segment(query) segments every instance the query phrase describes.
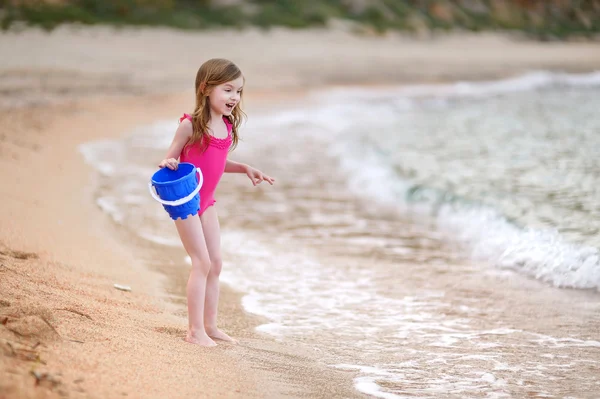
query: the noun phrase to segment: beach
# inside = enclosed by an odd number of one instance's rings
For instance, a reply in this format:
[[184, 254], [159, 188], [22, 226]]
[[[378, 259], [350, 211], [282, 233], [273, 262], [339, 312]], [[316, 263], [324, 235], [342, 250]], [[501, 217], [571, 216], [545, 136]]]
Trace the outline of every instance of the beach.
[[[445, 237], [403, 215], [386, 225], [345, 188], [340, 176], [326, 173], [338, 167], [319, 143], [296, 136], [285, 143], [274, 125], [264, 136], [258, 128], [250, 128], [236, 159], [273, 171], [278, 184], [254, 190], [242, 176], [226, 176], [218, 201], [226, 256], [225, 265], [244, 265], [249, 274], [226, 274], [220, 306], [220, 327], [241, 341], [238, 346], [222, 343], [212, 350], [184, 343], [187, 322], [184, 295], [186, 273], [183, 248], [162, 244], [135, 234], [143, 227], [166, 240], [175, 226], [113, 212], [104, 200], [120, 188], [118, 181], [135, 181], [126, 172], [131, 157], [142, 170], [153, 170], [160, 148], [144, 154], [128, 147], [123, 159], [112, 153], [110, 174], [97, 169], [99, 151], [85, 152], [87, 143], [121, 143], [125, 137], [139, 137], [157, 121], [173, 121], [193, 107], [193, 81], [200, 62], [213, 57], [229, 57], [241, 67], [247, 80], [245, 106], [250, 118], [301, 108], [325, 90], [349, 88], [388, 90], [410, 84], [442, 85], [450, 82], [494, 80], [536, 71], [587, 73], [600, 69], [600, 46], [593, 42], [538, 43], [497, 35], [459, 35], [421, 39], [402, 36], [355, 36], [343, 30], [181, 32], [164, 29], [61, 28], [51, 34], [30, 30], [0, 35], [0, 156], [3, 205], [0, 210], [0, 337], [2, 345], [0, 397], [365, 397], [373, 380], [356, 390], [360, 367], [334, 363], [348, 355], [342, 346], [334, 355], [323, 348], [334, 348], [336, 340], [361, 340], [337, 326], [314, 332], [310, 323], [302, 324], [315, 305], [308, 301], [301, 314], [276, 322], [268, 317], [282, 308], [302, 308], [284, 298], [256, 296], [264, 287], [251, 284], [256, 276], [267, 282], [269, 270], [251, 269], [265, 258], [290, 259], [289, 264], [305, 264], [297, 285], [311, 292], [318, 286], [301, 285], [302, 277], [320, 279], [319, 269], [299, 258], [306, 253], [340, 273], [332, 282], [369, 264], [380, 282], [377, 293], [384, 297], [386, 279], [399, 272], [406, 284], [387, 291], [407, 312], [425, 301], [420, 294], [434, 301], [412, 316], [434, 312], [439, 290], [445, 289], [444, 303], [458, 306], [442, 310], [452, 318], [446, 328], [459, 325], [474, 315], [488, 336], [504, 336], [512, 329], [525, 335], [534, 330], [540, 342], [553, 341], [549, 359], [567, 356], [585, 359], [588, 368], [579, 372], [588, 385], [560, 379], [542, 388], [533, 376], [511, 391], [515, 395], [545, 393], [594, 398], [599, 364], [597, 337], [600, 304], [596, 292], [563, 290], [531, 280], [509, 280], [503, 275], [484, 275], [490, 285], [505, 282], [504, 294], [487, 287], [475, 289], [474, 268]], [[462, 301], [466, 296], [476, 303], [500, 304], [502, 311], [473, 315]], [[289, 336], [270, 332], [285, 328], [288, 319], [312, 333]], [[557, 334], [563, 340], [571, 335], [587, 351], [585, 355], [550, 338]], [[372, 248], [404, 247], [417, 251], [408, 257], [397, 251], [394, 258]], [[513, 303], [509, 292], [533, 291], [529, 303]], [[419, 275], [420, 265], [434, 253], [439, 253], [437, 266]], [[369, 244], [363, 252], [363, 239], [371, 234], [373, 240], [389, 238], [383, 246]], [[438, 397], [461, 397], [454, 385]], [[479, 380], [492, 385], [502, 378], [483, 374]], [[342, 297], [347, 291], [333, 291], [323, 301]], [[421, 349], [420, 344], [401, 347], [408, 354]], [[403, 230], [401, 246], [389, 232]], [[512, 307], [522, 310], [519, 317], [505, 317]], [[320, 162], [323, 166], [310, 174], [301, 171]], [[500, 390], [514, 383], [506, 378], [494, 388]], [[392, 305], [381, 302], [381, 308], [363, 310], [373, 314]], [[336, 238], [357, 237], [351, 246]], [[287, 152], [288, 156], [270, 156], [273, 150]], [[514, 350], [513, 360], [530, 352]], [[115, 289], [115, 284], [129, 286], [131, 291]], [[370, 354], [360, 358], [364, 364], [370, 364]], [[402, 273], [391, 266], [403, 264]], [[323, 347], [314, 341], [334, 343]]]

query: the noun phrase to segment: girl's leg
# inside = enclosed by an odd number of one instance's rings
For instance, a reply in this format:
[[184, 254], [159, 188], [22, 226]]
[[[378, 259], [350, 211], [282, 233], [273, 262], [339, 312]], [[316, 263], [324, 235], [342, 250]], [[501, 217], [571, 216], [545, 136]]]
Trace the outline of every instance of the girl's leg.
[[216, 346], [215, 342], [206, 334], [204, 323], [204, 318], [205, 296], [207, 277], [210, 269], [210, 260], [204, 238], [202, 226], [197, 217], [189, 217], [185, 219], [177, 219], [175, 222], [179, 235], [184, 247], [190, 257], [192, 262], [192, 266], [187, 286], [187, 298], [188, 308], [189, 328], [186, 340], [188, 342], [205, 346]]
[[206, 209], [200, 218], [202, 225], [210, 259], [210, 270], [207, 277], [206, 294], [204, 318], [204, 323], [207, 334], [213, 338], [232, 342], [236, 342], [235, 340], [217, 328], [217, 314], [219, 295], [219, 278], [222, 267], [222, 263], [220, 237], [220, 228], [216, 208], [214, 205]]

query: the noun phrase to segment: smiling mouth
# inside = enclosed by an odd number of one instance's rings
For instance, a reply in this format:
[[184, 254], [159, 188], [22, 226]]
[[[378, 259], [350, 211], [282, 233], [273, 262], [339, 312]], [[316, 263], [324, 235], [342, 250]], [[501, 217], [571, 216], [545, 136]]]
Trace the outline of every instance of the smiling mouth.
[[226, 106], [228, 109], [228, 110], [232, 110], [235, 106], [235, 103], [227, 103]]

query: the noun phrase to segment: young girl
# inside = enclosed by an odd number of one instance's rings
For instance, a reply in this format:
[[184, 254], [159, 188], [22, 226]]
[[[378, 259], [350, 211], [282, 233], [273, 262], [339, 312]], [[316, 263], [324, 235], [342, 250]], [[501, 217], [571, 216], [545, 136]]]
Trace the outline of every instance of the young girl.
[[177, 157], [183, 162], [189, 162], [200, 168], [205, 179], [200, 191], [200, 204], [198, 216], [175, 220], [175, 224], [183, 245], [192, 261], [192, 267], [187, 286], [187, 295], [189, 326], [186, 341], [203, 346], [216, 346], [214, 339], [237, 342], [217, 327], [217, 311], [219, 295], [219, 277], [222, 265], [220, 243], [220, 229], [214, 197], [215, 190], [223, 173], [245, 173], [255, 186], [265, 181], [273, 185], [274, 179], [247, 165], [227, 159], [228, 152], [238, 144], [238, 130], [244, 114], [239, 105], [242, 97], [242, 90], [245, 80], [239, 68], [230, 61], [222, 59], [211, 59], [203, 64], [198, 71], [195, 84], [196, 94], [196, 104], [194, 112], [190, 115], [186, 114], [180, 118], [180, 124], [164, 160], [160, 162], [159, 167], [167, 167], [174, 170], [178, 168]]

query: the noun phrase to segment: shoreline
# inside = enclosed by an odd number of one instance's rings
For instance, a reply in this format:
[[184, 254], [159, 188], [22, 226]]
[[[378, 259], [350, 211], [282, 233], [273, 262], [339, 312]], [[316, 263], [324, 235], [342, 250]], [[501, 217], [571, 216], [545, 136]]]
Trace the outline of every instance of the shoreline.
[[[212, 352], [183, 343], [185, 308], [173, 292], [175, 283], [166, 274], [172, 265], [165, 263], [184, 249], [167, 249], [144, 242], [115, 225], [96, 205], [94, 196], [95, 170], [84, 162], [78, 145], [98, 139], [118, 139], [135, 128], [158, 119], [174, 118], [194, 104], [189, 85], [203, 55], [191, 55], [179, 65], [164, 61], [197, 39], [199, 47], [218, 40], [209, 50], [213, 55], [228, 54], [219, 48], [231, 35], [219, 40], [210, 32], [190, 34], [161, 29], [124, 30], [120, 33], [90, 27], [72, 43], [70, 33], [63, 31], [42, 38], [34, 31], [0, 36], [0, 53], [5, 61], [0, 66], [0, 91], [8, 94], [0, 104], [0, 163], [2, 171], [4, 206], [0, 208], [0, 293], [0, 341], [3, 353], [0, 369], [9, 379], [0, 383], [0, 397], [36, 397], [42, 394], [53, 397], [69, 394], [91, 397], [140, 396], [167, 396], [177, 389], [180, 396], [196, 396], [200, 390], [213, 396], [240, 397], [361, 397], [351, 383], [355, 372], [333, 370], [322, 365], [307, 345], [295, 342], [293, 346], [253, 330], [261, 319], [243, 311], [239, 293], [225, 285], [220, 306], [222, 327], [244, 341], [238, 348], [224, 344]], [[558, 45], [514, 42], [492, 35], [471, 35], [473, 42], [495, 48], [481, 55], [453, 54], [456, 38], [441, 39], [441, 43], [403, 38], [356, 38], [329, 56], [338, 56], [354, 44], [363, 50], [323, 65], [312, 63], [328, 45], [349, 37], [345, 33], [331, 32], [320, 43], [314, 31], [296, 33], [277, 30], [263, 37], [247, 31], [242, 39], [252, 41], [248, 49], [233, 49], [230, 56], [248, 70], [249, 94], [246, 109], [267, 110], [281, 101], [299, 104], [310, 89], [352, 85], [367, 87], [417, 79], [414, 83], [448, 82], [454, 76], [488, 79], [511, 76], [538, 66], [574, 72], [600, 69], [600, 52], [579, 64], [597, 44], [562, 43]], [[159, 54], [123, 56], [122, 52], [144, 44], [157, 45]], [[271, 38], [275, 44], [264, 55], [270, 66], [252, 56]], [[404, 42], [409, 50], [405, 58], [384, 53]], [[280, 52], [291, 38], [298, 45], [302, 56]], [[512, 47], [518, 50], [505, 64], [496, 54]], [[539, 62], [526, 53], [533, 48], [547, 49]], [[133, 286], [130, 293], [113, 289], [115, 283]], [[271, 78], [278, 70], [284, 71], [278, 81]], [[32, 50], [37, 56], [33, 62], [26, 57]], [[94, 65], [94, 51], [98, 51], [99, 65]], [[383, 43], [379, 50], [369, 49], [375, 43]], [[70, 43], [84, 53], [71, 52]], [[112, 48], [119, 38], [121, 47]]]
[[[0, 309], [0, 319], [6, 322], [0, 330], [0, 337], [5, 354], [0, 367], [11, 377], [0, 385], [0, 393], [9, 397], [36, 397], [42, 389], [50, 397], [76, 392], [95, 397], [113, 397], [120, 394], [136, 397], [164, 397], [177, 388], [182, 396], [193, 396], [200, 390], [215, 396], [271, 397], [330, 396], [334, 392], [317, 385], [304, 386], [303, 382], [325, 378], [329, 381], [339, 381], [332, 389], [346, 397], [355, 397], [349, 374], [321, 367], [308, 349], [298, 345], [291, 347], [254, 331], [261, 319], [242, 310], [241, 294], [224, 284], [220, 303], [221, 327], [242, 341], [236, 346], [222, 343], [212, 351], [183, 342], [187, 314], [184, 301], [174, 298], [179, 282], [171, 280], [182, 273], [168, 274], [171, 268], [185, 266], [172, 261], [185, 255], [182, 248], [166, 248], [146, 242], [118, 226], [96, 206], [93, 193], [95, 173], [77, 150], [79, 145], [95, 138], [120, 138], [138, 124], [128, 116], [151, 115], [157, 119], [170, 114], [169, 102], [179, 108], [184, 96], [160, 95], [151, 110], [137, 101], [112, 99], [109, 106], [102, 106], [103, 98], [77, 104], [74, 114], [71, 104], [55, 106], [41, 112], [51, 114], [52, 132], [64, 131], [62, 126], [89, 122], [92, 110], [101, 118], [113, 117], [114, 122], [99, 135], [97, 127], [83, 139], [73, 132], [60, 140], [65, 146], [54, 143], [51, 148], [47, 140], [37, 140], [39, 147], [12, 153], [21, 161], [28, 160], [35, 172], [54, 155], [62, 158], [55, 171], [66, 175], [36, 188], [38, 181], [13, 183], [23, 189], [2, 208], [2, 220], [11, 221], [0, 226], [1, 290], [4, 294]], [[52, 199], [47, 205], [52, 211], [32, 212], [33, 225], [10, 219], [27, 200], [37, 205], [47, 199], [42, 192], [65, 192], [70, 185], [83, 184], [83, 189], [63, 206], [61, 198]], [[132, 292], [122, 292], [112, 287], [114, 283], [132, 286]], [[33, 366], [41, 380], [35, 387], [35, 376], [27, 371]], [[25, 356], [32, 353], [39, 359], [32, 364]], [[133, 372], [136, 377], [134, 381], [122, 379]], [[199, 370], [203, 370], [201, 380], [193, 375]], [[173, 375], [171, 365], [177, 365], [178, 371]], [[132, 367], [149, 375], [140, 376]], [[60, 120], [66, 112], [70, 121]]]

